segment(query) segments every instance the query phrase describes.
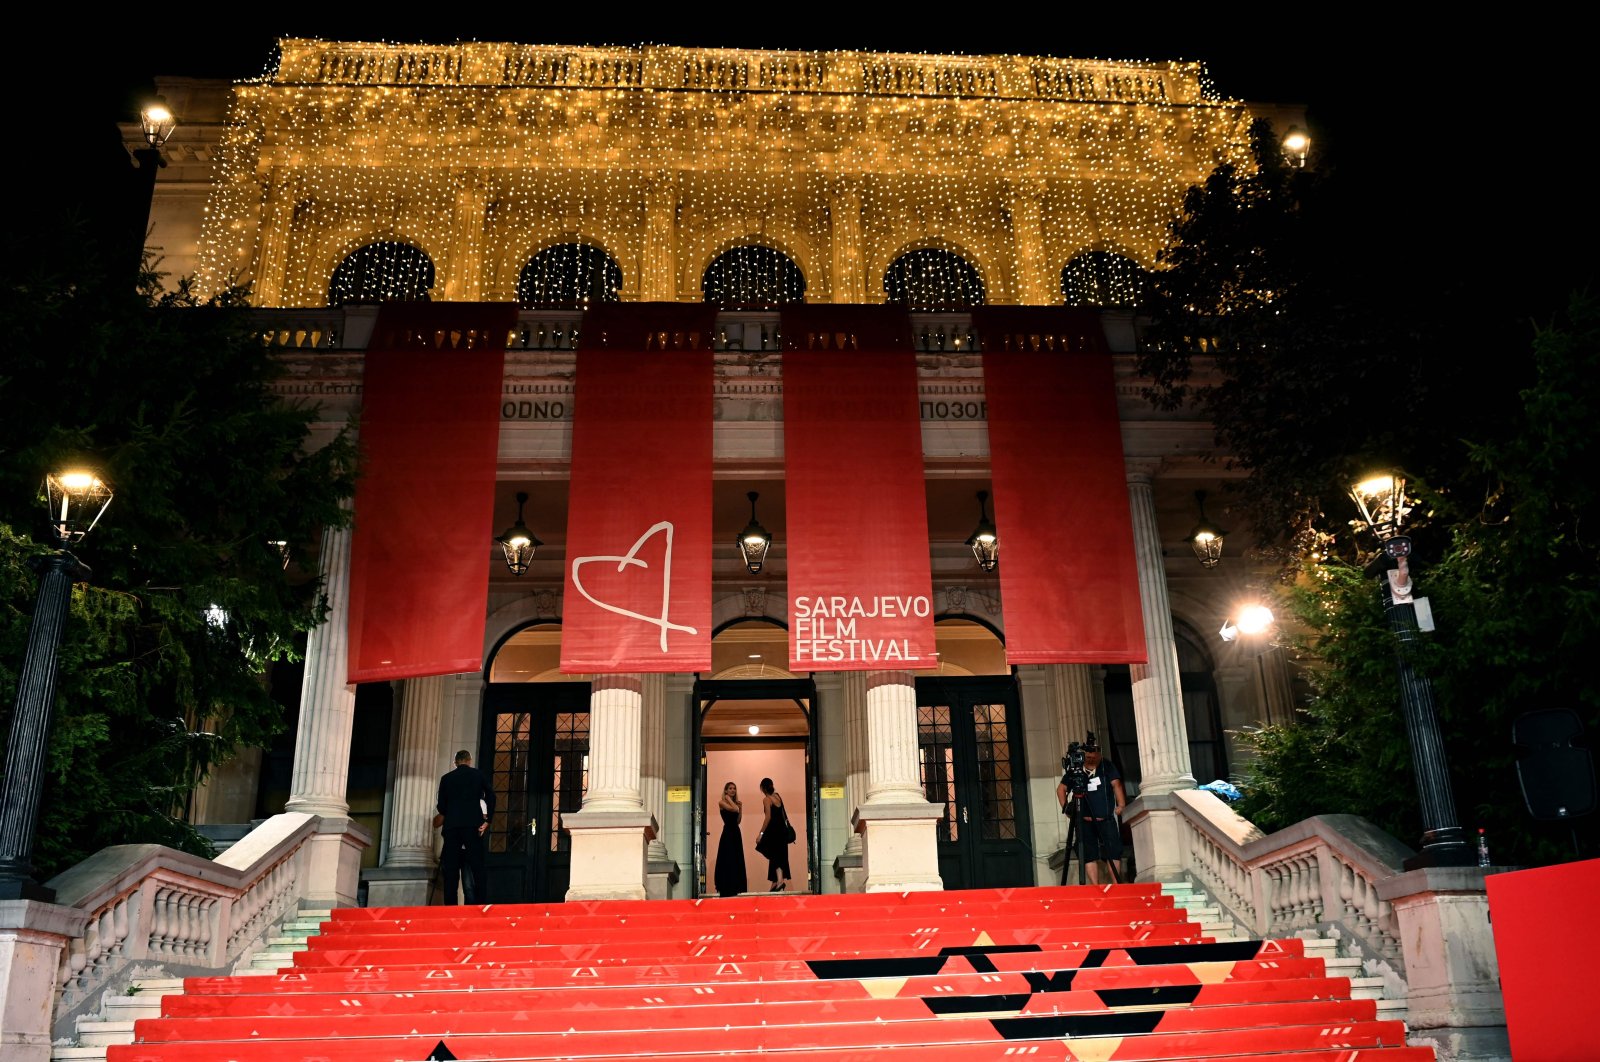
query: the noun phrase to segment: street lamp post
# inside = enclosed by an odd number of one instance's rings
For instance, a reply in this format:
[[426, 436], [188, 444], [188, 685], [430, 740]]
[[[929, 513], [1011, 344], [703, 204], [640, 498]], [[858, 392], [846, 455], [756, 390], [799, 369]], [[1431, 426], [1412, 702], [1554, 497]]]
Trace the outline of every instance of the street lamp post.
[[140, 120], [145, 146], [134, 150], [140, 180], [138, 216], [141, 220], [135, 233], [136, 267], [142, 268], [145, 242], [149, 227], [158, 170], [167, 164], [161, 150], [176, 128], [176, 118], [166, 104], [164, 97], [157, 96], [140, 111]]
[[37, 825], [39, 802], [44, 783], [57, 671], [58, 650], [70, 603], [73, 582], [88, 579], [90, 572], [66, 547], [80, 541], [99, 519], [112, 497], [110, 489], [93, 473], [72, 472], [48, 475], [46, 482], [53, 532], [60, 549], [33, 560], [32, 567], [40, 574], [40, 583], [15, 702], [0, 799], [0, 899], [54, 900], [54, 891], [32, 880], [32, 855]]
[[1411, 651], [1421, 631], [1409, 568], [1412, 540], [1398, 532], [1407, 513], [1403, 478], [1396, 475], [1370, 477], [1349, 490], [1365, 521], [1382, 542], [1382, 549], [1365, 568], [1366, 575], [1376, 578], [1387, 623], [1395, 638], [1398, 679], [1402, 712], [1408, 736], [1423, 825], [1419, 853], [1405, 861], [1405, 868], [1475, 865], [1475, 854], [1456, 818], [1456, 810], [1431, 682], [1411, 664]]

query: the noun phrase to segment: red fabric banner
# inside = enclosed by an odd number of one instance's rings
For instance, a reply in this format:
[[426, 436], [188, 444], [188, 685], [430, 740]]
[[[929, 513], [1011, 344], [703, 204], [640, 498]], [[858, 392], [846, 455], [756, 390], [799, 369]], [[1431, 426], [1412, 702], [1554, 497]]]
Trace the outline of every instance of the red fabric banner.
[[481, 667], [488, 588], [487, 550], [494, 533], [492, 523], [505, 343], [517, 316], [512, 303], [391, 303], [381, 307], [365, 359], [360, 438], [362, 469], [356, 492], [350, 567], [348, 682], [355, 683], [476, 671]]
[[567, 673], [680, 672], [709, 671], [711, 655], [713, 353], [710, 333], [716, 310], [703, 304], [609, 304], [585, 312], [577, 358], [560, 668]]
[[937, 664], [932, 611], [931, 573], [915, 355], [905, 311], [892, 307], [818, 306], [784, 310], [783, 395], [791, 670], [798, 672], [930, 668]]
[[1126, 475], [1111, 359], [1096, 315], [1064, 308], [986, 307], [973, 311], [974, 325], [982, 340], [995, 525], [1000, 539], [999, 574], [1007, 661], [1013, 664], [1146, 662], [1146, 653]]

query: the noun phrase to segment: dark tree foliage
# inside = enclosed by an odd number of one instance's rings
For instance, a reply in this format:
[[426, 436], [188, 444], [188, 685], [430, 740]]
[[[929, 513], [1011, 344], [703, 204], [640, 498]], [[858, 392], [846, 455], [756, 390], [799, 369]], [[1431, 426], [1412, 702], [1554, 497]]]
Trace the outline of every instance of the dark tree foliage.
[[[1533, 823], [1524, 807], [1510, 741], [1513, 719], [1531, 709], [1572, 706], [1600, 735], [1600, 691], [1582, 654], [1600, 642], [1600, 542], [1593, 484], [1593, 424], [1600, 415], [1600, 311], [1593, 299], [1577, 297], [1565, 319], [1538, 332], [1507, 311], [1483, 271], [1417, 268], [1359, 240], [1337, 166], [1292, 169], [1281, 159], [1273, 130], [1260, 122], [1252, 130], [1253, 166], [1223, 166], [1190, 192], [1152, 285], [1153, 328], [1141, 360], [1153, 401], [1166, 408], [1192, 402], [1211, 417], [1220, 443], [1249, 474], [1233, 503], [1282, 562], [1276, 594], [1307, 693], [1298, 724], [1244, 734], [1259, 756], [1243, 778], [1241, 812], [1269, 830], [1329, 811], [1362, 814], [1413, 845], [1421, 827], [1395, 672], [1397, 642], [1384, 623], [1376, 584], [1359, 567], [1376, 543], [1350, 523], [1356, 512], [1342, 492], [1359, 473], [1382, 466], [1405, 471], [1418, 503], [1409, 522], [1418, 592], [1430, 598], [1439, 626], [1409, 651], [1434, 686], [1462, 827], [1487, 829], [1497, 862], [1545, 862], [1573, 856], [1572, 829]], [[1595, 822], [1577, 824], [1581, 850], [1594, 847]]]
[[[156, 275], [147, 270], [136, 282], [120, 268], [116, 228], [51, 214], [8, 231], [0, 316], [7, 347], [0, 377], [0, 643], [0, 730], [9, 736], [15, 686], [37, 585], [23, 559], [48, 548], [42, 501], [43, 472], [78, 459], [95, 466], [117, 492], [105, 517], [76, 551], [94, 575], [76, 590], [61, 653], [54, 726], [34, 860], [41, 880], [110, 843], [157, 842], [197, 851], [204, 842], [184, 821], [189, 792], [207, 770], [238, 746], [260, 745], [281, 728], [284, 709], [269, 696], [263, 670], [295, 652], [296, 638], [322, 615], [318, 584], [295, 563], [286, 571], [275, 541], [287, 541], [297, 562], [315, 545], [320, 527], [345, 520], [340, 501], [352, 492], [353, 445], [344, 436], [312, 452], [307, 445], [314, 411], [277, 401], [269, 390], [277, 370], [236, 294], [203, 305], [180, 283], [176, 292], [156, 298]], [[226, 611], [226, 623], [206, 620], [211, 605]]]
[[[1596, 449], [1592, 425], [1600, 414], [1600, 301], [1576, 297], [1566, 320], [1540, 333], [1534, 343], [1537, 380], [1506, 408], [1500, 432], [1468, 448], [1468, 461], [1488, 485], [1487, 493], [1461, 492], [1477, 504], [1456, 506], [1441, 494], [1433, 494], [1432, 529], [1450, 536], [1434, 561], [1419, 571], [1418, 586], [1431, 600], [1439, 628], [1418, 645], [1416, 663], [1434, 685], [1462, 826], [1486, 828], [1497, 862], [1535, 864], [1573, 857], [1576, 850], [1592, 856], [1600, 825], [1593, 817], [1568, 824], [1535, 822], [1526, 814], [1510, 739], [1514, 719], [1532, 709], [1567, 708], [1578, 712], [1592, 738], [1600, 733], [1600, 694], [1591, 659], [1600, 636], [1600, 498], [1592, 468]], [[1374, 583], [1349, 564], [1302, 562], [1299, 579], [1281, 595], [1300, 622], [1295, 640], [1312, 691], [1300, 725], [1258, 731], [1250, 737], [1262, 757], [1253, 767], [1241, 811], [1265, 826], [1278, 827], [1319, 812], [1346, 811], [1365, 815], [1411, 843], [1420, 833], [1409, 758], [1394, 685], [1395, 642], [1383, 624]]]
[[[1265, 543], [1281, 541], [1283, 529], [1306, 534], [1327, 508], [1343, 519], [1352, 515], [1335, 488], [1370, 467], [1399, 466], [1428, 481], [1453, 482], [1465, 466], [1461, 438], [1482, 435], [1498, 415], [1504, 397], [1526, 383], [1526, 324], [1490, 314], [1496, 296], [1484, 274], [1447, 275], [1394, 255], [1406, 243], [1380, 227], [1352, 228], [1363, 212], [1346, 200], [1350, 190], [1330, 159], [1297, 170], [1284, 160], [1271, 124], [1258, 120], [1250, 130], [1252, 165], [1224, 164], [1188, 193], [1150, 287], [1147, 310], [1155, 321], [1138, 364], [1153, 382], [1148, 396], [1164, 409], [1194, 401], [1214, 422], [1219, 442], [1250, 473], [1239, 498]], [[1496, 361], [1493, 375], [1474, 370], [1485, 354]]]

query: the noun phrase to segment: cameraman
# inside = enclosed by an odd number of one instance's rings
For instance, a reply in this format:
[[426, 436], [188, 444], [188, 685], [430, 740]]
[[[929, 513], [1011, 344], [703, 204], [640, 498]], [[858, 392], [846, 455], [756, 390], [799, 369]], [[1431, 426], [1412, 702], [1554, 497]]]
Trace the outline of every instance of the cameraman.
[[[1111, 861], [1113, 882], [1120, 879], [1117, 869], [1124, 853], [1118, 818], [1126, 805], [1124, 785], [1115, 766], [1102, 760], [1098, 745], [1091, 737], [1083, 746], [1083, 770], [1087, 778], [1083, 793], [1079, 795], [1078, 820], [1082, 844], [1082, 859], [1089, 884], [1099, 884], [1099, 859]], [[1069, 813], [1067, 803], [1075, 797], [1069, 785], [1069, 771], [1057, 786], [1057, 796], [1064, 813]]]

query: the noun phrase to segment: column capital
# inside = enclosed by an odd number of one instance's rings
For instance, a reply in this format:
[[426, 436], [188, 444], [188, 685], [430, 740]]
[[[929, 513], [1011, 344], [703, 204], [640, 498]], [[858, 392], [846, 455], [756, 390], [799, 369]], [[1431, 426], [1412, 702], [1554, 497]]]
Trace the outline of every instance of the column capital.
[[1165, 467], [1164, 459], [1158, 458], [1125, 458], [1125, 465], [1126, 482], [1131, 485], [1152, 486], [1154, 479]]

